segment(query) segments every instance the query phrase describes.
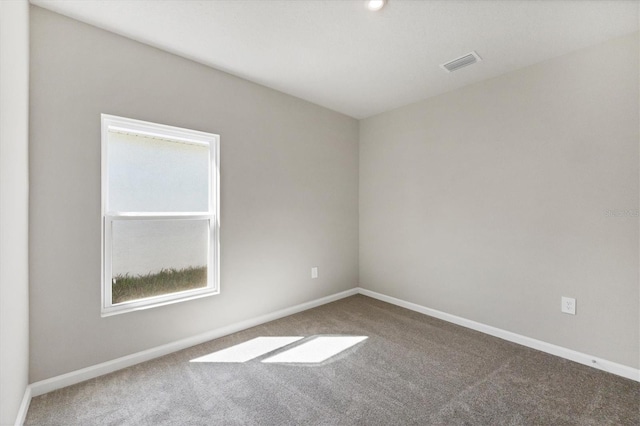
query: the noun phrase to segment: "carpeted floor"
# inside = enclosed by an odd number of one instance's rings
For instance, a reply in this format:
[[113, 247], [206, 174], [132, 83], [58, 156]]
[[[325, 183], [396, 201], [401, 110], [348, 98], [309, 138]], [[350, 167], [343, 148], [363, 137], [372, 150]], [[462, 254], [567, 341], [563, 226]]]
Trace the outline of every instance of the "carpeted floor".
[[[334, 425], [565, 425], [640, 425], [640, 383], [606, 373], [375, 300], [358, 295], [203, 344], [95, 379], [34, 398], [29, 409], [26, 425]], [[293, 364], [261, 363], [268, 355], [242, 363], [190, 363], [192, 359], [262, 336], [311, 336], [340, 335], [369, 336], [363, 341], [320, 364]]]

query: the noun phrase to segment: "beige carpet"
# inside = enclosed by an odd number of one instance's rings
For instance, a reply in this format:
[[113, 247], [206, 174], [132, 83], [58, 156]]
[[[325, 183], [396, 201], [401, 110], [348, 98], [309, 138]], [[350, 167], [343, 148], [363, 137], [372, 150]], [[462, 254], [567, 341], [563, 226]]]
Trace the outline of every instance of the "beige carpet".
[[[105, 376], [34, 398], [27, 417], [27, 425], [348, 425], [606, 425], [640, 425], [640, 383], [606, 373], [359, 295], [358, 295], [200, 345]], [[194, 363], [188, 361], [260, 336], [304, 336], [295, 346], [319, 335], [368, 336], [365, 340], [322, 362], [301, 364], [260, 362], [276, 353], [288, 350], [289, 346], [242, 363]]]

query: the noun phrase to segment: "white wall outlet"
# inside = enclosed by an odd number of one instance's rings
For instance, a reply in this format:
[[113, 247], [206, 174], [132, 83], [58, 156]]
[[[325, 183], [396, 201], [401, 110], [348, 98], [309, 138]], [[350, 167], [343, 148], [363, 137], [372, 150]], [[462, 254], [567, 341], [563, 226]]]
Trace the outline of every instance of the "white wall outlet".
[[575, 315], [576, 313], [576, 299], [574, 298], [566, 297], [562, 297], [561, 300], [561, 311], [564, 313]]
[[311, 278], [314, 279], [318, 278], [318, 267], [312, 267], [311, 270]]

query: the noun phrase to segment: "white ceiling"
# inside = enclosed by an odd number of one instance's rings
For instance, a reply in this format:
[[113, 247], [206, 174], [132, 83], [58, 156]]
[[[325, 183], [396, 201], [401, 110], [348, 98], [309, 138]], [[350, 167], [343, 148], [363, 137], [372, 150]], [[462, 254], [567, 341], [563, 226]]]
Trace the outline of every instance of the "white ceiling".
[[[639, 5], [637, 1], [426, 1], [390, 0], [380, 12], [367, 11], [364, 0], [218, 0], [214, 1], [86, 0], [31, 0], [37, 5], [321, 105], [357, 118], [366, 117], [439, 94], [638, 30]], [[440, 64], [473, 50], [477, 51], [484, 61], [449, 74], [438, 68]]]

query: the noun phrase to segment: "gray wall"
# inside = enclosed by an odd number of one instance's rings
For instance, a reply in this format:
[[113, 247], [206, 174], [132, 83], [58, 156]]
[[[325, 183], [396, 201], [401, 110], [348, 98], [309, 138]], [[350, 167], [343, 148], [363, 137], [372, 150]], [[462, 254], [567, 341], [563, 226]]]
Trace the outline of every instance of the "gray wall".
[[29, 6], [27, 0], [0, 1], [0, 425], [14, 424], [28, 382], [29, 335], [28, 256], [28, 146]]
[[[37, 381], [190, 336], [357, 286], [358, 278], [358, 124], [356, 120], [170, 54], [32, 6], [31, 27], [31, 214], [30, 218], [31, 324], [30, 380]], [[107, 318], [100, 318], [100, 112], [221, 134], [221, 295]], [[310, 280], [310, 267], [319, 265], [320, 279]]]
[[[639, 167], [638, 34], [633, 34], [489, 80], [472, 86], [360, 121], [360, 284], [364, 288], [637, 368], [639, 364], [639, 264], [638, 247]], [[560, 296], [577, 297], [577, 316], [560, 313]], [[619, 217], [607, 217], [607, 210], [634, 210]]]

